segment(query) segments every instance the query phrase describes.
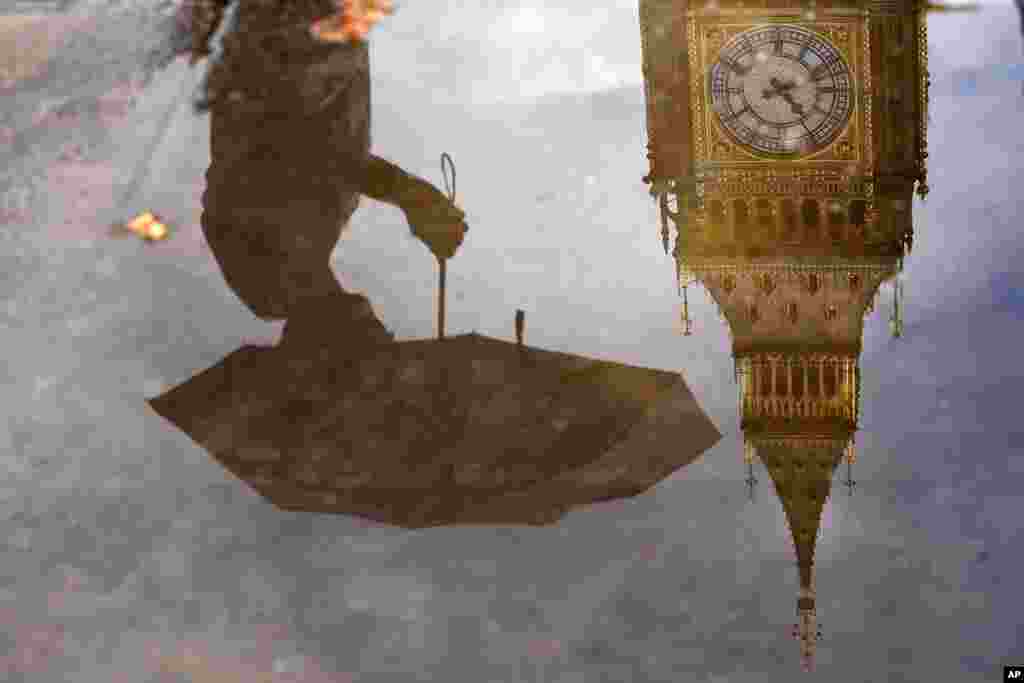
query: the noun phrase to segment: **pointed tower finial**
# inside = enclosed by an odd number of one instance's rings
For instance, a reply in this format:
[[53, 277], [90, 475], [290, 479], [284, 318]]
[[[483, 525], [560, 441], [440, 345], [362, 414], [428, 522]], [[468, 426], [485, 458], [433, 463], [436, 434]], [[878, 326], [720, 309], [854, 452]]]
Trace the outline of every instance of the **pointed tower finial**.
[[665, 251], [667, 257], [669, 254], [669, 218], [672, 217], [672, 211], [669, 210], [669, 188], [662, 181], [655, 184], [657, 188], [657, 193], [655, 197], [657, 201], [658, 212], [662, 218], [662, 247]]
[[793, 627], [792, 636], [798, 640], [800, 650], [801, 666], [804, 671], [814, 671], [816, 650], [817, 643], [822, 639], [822, 633], [818, 625], [815, 603], [813, 596], [813, 590], [811, 593], [812, 597], [806, 598], [802, 597], [798, 598], [798, 621]]
[[669, 251], [668, 209], [666, 195], [662, 194], [659, 198], [659, 203], [661, 223], [661, 233], [663, 248], [666, 255], [668, 255]]
[[842, 482], [847, 488], [849, 496], [852, 496], [853, 490], [857, 483], [852, 477], [852, 466], [856, 461], [857, 456], [855, 442], [853, 436], [848, 443], [844, 457], [847, 467], [847, 474], [846, 479]]
[[892, 334], [893, 338], [901, 338], [903, 333], [903, 321], [901, 308], [902, 306], [902, 294], [903, 290], [901, 278], [897, 275], [893, 289], [893, 313], [890, 321]]
[[687, 295], [689, 282], [686, 282], [683, 286], [682, 290], [683, 298], [683, 310], [682, 314], [683, 332], [683, 336], [692, 336], [692, 322], [689, 315], [688, 306], [688, 297]]
[[755, 451], [753, 443], [749, 441], [745, 436], [743, 442], [743, 458], [745, 463], [750, 464], [753, 462]]
[[750, 501], [754, 501], [754, 489], [759, 480], [753, 475], [753, 464], [752, 460], [747, 460], [747, 477], [745, 481], [748, 488], [748, 496]]
[[822, 639], [822, 635], [817, 618], [815, 591], [812, 578], [810, 583], [802, 582], [797, 601], [797, 622], [793, 627], [792, 636], [798, 640], [802, 669], [809, 672], [814, 670], [817, 643]]
[[927, 197], [930, 192], [930, 188], [926, 181], [922, 178], [918, 183], [917, 188], [917, 194], [922, 201], [925, 201]]

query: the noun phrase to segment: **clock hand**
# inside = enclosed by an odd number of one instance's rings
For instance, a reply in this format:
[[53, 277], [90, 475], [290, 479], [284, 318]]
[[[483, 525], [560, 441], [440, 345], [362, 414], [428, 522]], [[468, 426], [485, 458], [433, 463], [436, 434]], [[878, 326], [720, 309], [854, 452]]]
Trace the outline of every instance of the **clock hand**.
[[791, 94], [787, 92], [782, 92], [784, 93], [780, 93], [783, 98], [790, 106], [794, 114], [801, 116], [804, 114], [804, 107], [800, 103], [796, 102]]
[[770, 80], [771, 89], [762, 91], [763, 99], [771, 99], [776, 95], [784, 95], [788, 91], [796, 87], [796, 82], [785, 83], [778, 79], [773, 77]]
[[771, 88], [763, 91], [762, 95], [764, 99], [772, 99], [776, 95], [782, 94], [783, 84], [777, 79], [773, 77], [769, 81]]

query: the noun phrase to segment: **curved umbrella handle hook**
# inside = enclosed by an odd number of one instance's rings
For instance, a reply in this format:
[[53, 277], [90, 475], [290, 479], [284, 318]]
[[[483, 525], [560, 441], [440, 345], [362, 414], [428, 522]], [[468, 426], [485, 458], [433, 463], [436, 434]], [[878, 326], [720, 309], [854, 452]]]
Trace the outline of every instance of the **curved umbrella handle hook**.
[[[444, 182], [446, 192], [450, 201], [454, 202], [456, 197], [456, 174], [454, 162], [448, 153], [444, 152], [441, 156], [441, 166]], [[449, 167], [451, 172], [450, 183], [449, 180]]]

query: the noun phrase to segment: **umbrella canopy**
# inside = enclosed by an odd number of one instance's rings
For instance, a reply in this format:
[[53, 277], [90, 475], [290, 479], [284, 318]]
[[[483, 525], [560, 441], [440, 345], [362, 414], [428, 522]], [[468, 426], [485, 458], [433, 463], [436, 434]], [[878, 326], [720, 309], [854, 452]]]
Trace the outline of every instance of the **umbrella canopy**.
[[461, 524], [546, 524], [555, 522], [573, 507], [641, 493], [695, 459], [722, 436], [702, 411], [680, 375], [532, 348], [472, 333], [443, 339], [380, 344], [344, 358], [308, 360], [279, 347], [243, 347], [187, 382], [148, 402], [154, 410], [184, 431], [229, 470], [281, 509], [353, 514], [408, 528]]

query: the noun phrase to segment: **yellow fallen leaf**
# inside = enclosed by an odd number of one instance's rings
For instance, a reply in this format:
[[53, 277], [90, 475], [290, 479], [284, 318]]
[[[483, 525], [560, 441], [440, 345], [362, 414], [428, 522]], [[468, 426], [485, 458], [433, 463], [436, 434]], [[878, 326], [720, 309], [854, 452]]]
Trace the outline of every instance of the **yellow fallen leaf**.
[[148, 227], [145, 237], [151, 240], [160, 240], [165, 238], [168, 232], [166, 226], [162, 223], [158, 221], [153, 221]]
[[128, 229], [137, 234], [142, 235], [156, 219], [152, 213], [147, 211], [134, 219], [127, 224]]

